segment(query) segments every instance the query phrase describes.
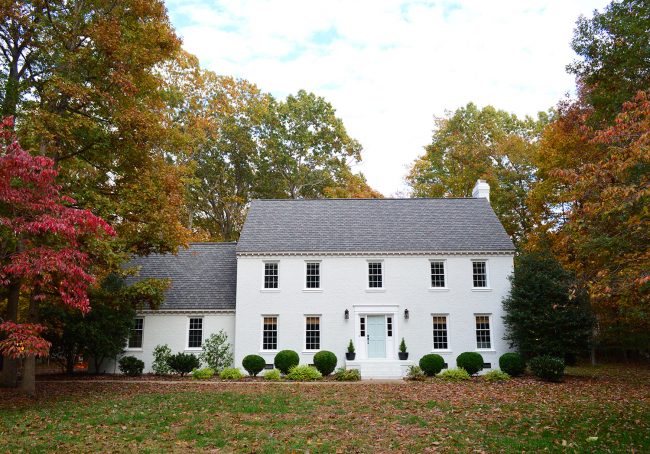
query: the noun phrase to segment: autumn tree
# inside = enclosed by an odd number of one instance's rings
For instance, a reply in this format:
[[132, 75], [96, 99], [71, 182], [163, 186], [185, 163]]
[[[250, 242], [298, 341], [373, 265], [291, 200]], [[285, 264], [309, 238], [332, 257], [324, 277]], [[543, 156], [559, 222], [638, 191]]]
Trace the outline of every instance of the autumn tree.
[[650, 64], [650, 5], [647, 0], [615, 0], [606, 7], [603, 12], [595, 11], [590, 19], [583, 16], [578, 19], [571, 46], [579, 57], [568, 68], [569, 72], [576, 75], [583, 100], [594, 108], [594, 112], [590, 119], [591, 124], [605, 123], [610, 125], [621, 110], [624, 103], [632, 99], [638, 90], [644, 90], [650, 87]]
[[490, 106], [480, 109], [472, 102], [445, 117], [437, 119], [432, 141], [426, 148], [425, 154], [415, 161], [406, 179], [414, 197], [470, 197], [477, 178], [485, 179], [491, 186], [491, 203], [507, 231], [518, 242], [531, 230], [533, 221], [529, 213], [526, 200], [528, 192], [536, 180], [533, 156], [540, 131], [548, 121], [548, 115], [541, 113], [536, 121], [528, 117], [522, 120], [513, 115]]
[[[11, 127], [11, 119], [5, 119], [3, 133], [3, 144], [0, 154], [0, 281], [3, 286], [11, 285], [17, 299], [23, 295], [29, 306], [26, 323], [18, 323], [17, 312], [11, 313], [0, 327], [7, 337], [2, 344], [0, 353], [13, 359], [24, 358], [24, 366], [22, 388], [29, 393], [34, 394], [35, 356], [41, 356], [47, 353], [47, 346], [40, 337], [43, 327], [39, 324], [39, 306], [44, 303], [51, 304], [57, 303], [84, 312], [89, 311], [88, 288], [96, 281], [91, 271], [105, 252], [106, 238], [114, 234], [113, 230], [105, 221], [86, 210], [76, 208], [74, 200], [62, 194], [60, 186], [55, 183], [57, 175], [52, 159], [41, 156], [32, 156], [21, 148], [7, 129]], [[14, 378], [10, 375], [16, 371], [10, 366], [5, 377], [10, 383]]]

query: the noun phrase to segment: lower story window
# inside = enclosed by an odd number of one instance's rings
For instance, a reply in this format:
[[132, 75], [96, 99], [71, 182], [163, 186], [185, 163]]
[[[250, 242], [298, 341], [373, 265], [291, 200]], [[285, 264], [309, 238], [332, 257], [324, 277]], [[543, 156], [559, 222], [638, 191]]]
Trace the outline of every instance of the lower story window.
[[447, 316], [443, 315], [434, 315], [433, 318], [433, 350], [444, 350], [448, 349], [448, 341], [447, 320]]
[[306, 341], [305, 350], [320, 350], [320, 316], [306, 316]]
[[262, 349], [265, 350], [277, 350], [277, 332], [278, 334], [277, 325], [277, 316], [264, 316], [263, 319], [263, 326]]
[[203, 318], [190, 318], [189, 321], [188, 346], [188, 348], [202, 348], [203, 330]]
[[490, 317], [487, 315], [476, 315], [476, 329], [477, 349], [491, 349], [490, 321]]
[[130, 331], [128, 342], [128, 348], [133, 349], [138, 349], [142, 348], [143, 334], [143, 318], [135, 318], [133, 325]]

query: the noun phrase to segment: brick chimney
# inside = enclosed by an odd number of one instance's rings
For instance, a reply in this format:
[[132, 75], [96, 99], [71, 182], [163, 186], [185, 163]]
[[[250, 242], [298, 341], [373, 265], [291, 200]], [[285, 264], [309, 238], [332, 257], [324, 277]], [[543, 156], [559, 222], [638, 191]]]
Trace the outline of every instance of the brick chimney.
[[486, 198], [489, 203], [490, 197], [490, 187], [488, 183], [484, 180], [478, 179], [473, 189], [472, 193], [472, 197], [477, 198]]

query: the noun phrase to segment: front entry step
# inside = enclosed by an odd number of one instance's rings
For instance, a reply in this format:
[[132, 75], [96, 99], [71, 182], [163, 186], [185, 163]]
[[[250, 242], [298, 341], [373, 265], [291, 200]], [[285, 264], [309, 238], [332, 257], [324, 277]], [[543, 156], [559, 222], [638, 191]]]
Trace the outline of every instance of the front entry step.
[[398, 379], [402, 378], [406, 375], [408, 367], [416, 364], [412, 361], [388, 360], [370, 360], [364, 360], [346, 361], [346, 369], [356, 369], [360, 370], [362, 379]]

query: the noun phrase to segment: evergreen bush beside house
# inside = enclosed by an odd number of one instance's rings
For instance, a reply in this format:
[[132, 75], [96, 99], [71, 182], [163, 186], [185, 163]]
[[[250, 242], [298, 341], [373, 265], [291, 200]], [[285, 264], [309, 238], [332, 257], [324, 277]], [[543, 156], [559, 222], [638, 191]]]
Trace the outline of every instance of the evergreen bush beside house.
[[258, 355], [248, 355], [242, 359], [242, 365], [249, 375], [253, 376], [257, 376], [266, 366], [266, 362], [264, 358]]
[[183, 376], [200, 367], [200, 362], [198, 358], [193, 354], [187, 354], [182, 352], [170, 356], [167, 360], [167, 364], [172, 371], [179, 374]]
[[489, 382], [493, 382], [506, 381], [511, 379], [511, 376], [505, 372], [504, 372], [500, 370], [492, 370], [483, 375], [481, 378]]
[[264, 380], [273, 381], [279, 381], [281, 378], [281, 374], [279, 370], [277, 369], [272, 369], [264, 373], [263, 378]]
[[408, 367], [406, 377], [405, 375], [405, 380], [416, 381], [422, 381], [426, 379], [426, 375], [425, 374], [419, 366], [413, 365]]
[[214, 370], [208, 367], [207, 368], [197, 369], [193, 370], [191, 373], [193, 379], [197, 379], [199, 380], [212, 378], [215, 374]]
[[314, 365], [319, 372], [324, 376], [328, 376], [335, 370], [337, 363], [337, 359], [336, 355], [332, 352], [323, 350], [316, 353], [313, 358]]
[[344, 367], [340, 367], [336, 372], [333, 377], [336, 381], [357, 381], [361, 380], [361, 375], [359, 369], [345, 369]]
[[469, 375], [474, 375], [482, 370], [484, 362], [482, 355], [476, 352], [462, 352], [457, 358], [456, 362], [458, 367], [464, 369]]
[[449, 369], [441, 372], [437, 377], [446, 381], [459, 381], [470, 380], [471, 378], [470, 374], [466, 370], [462, 368], [456, 368], [454, 369]]
[[440, 372], [444, 367], [444, 358], [437, 354], [427, 354], [422, 357], [419, 362], [419, 366], [422, 370], [427, 376], [434, 376]]
[[141, 376], [144, 369], [144, 362], [141, 360], [133, 356], [126, 356], [119, 359], [118, 363], [119, 369], [123, 374], [130, 376]]
[[508, 374], [513, 377], [516, 377], [521, 375], [525, 372], [526, 368], [526, 363], [523, 357], [518, 353], [511, 352], [503, 354], [499, 359], [499, 366], [502, 371]]
[[563, 359], [547, 355], [543, 355], [531, 359], [528, 364], [533, 374], [545, 381], [556, 382], [560, 382], [564, 376], [565, 364]]
[[292, 367], [298, 366], [299, 362], [299, 355], [295, 351], [291, 350], [282, 350], [275, 355], [274, 362], [275, 368], [279, 370], [286, 375]]
[[243, 378], [243, 374], [241, 372], [238, 368], [224, 368], [219, 375], [220, 378], [224, 380], [239, 380]]

